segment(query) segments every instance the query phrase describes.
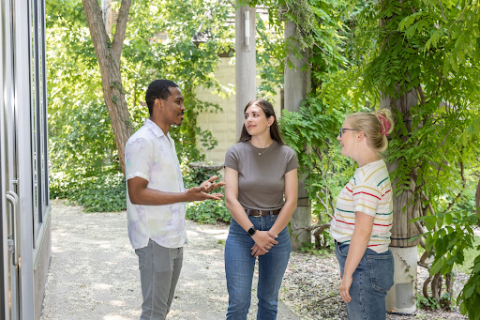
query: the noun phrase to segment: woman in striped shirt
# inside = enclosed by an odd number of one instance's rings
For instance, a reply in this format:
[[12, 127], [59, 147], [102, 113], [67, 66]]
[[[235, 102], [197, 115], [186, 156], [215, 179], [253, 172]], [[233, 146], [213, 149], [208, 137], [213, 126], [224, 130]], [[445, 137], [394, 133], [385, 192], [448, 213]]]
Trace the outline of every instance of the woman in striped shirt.
[[387, 135], [394, 129], [390, 111], [385, 109], [369, 113], [363, 112], [355, 113], [346, 117], [337, 139], [340, 143], [342, 155], [352, 158], [358, 165], [353, 177], [342, 190], [338, 197], [334, 217], [331, 226], [331, 234], [335, 241], [335, 248], [340, 267], [340, 274], [341, 278], [340, 291], [341, 296], [347, 305], [347, 312], [349, 320], [358, 319], [364, 319], [373, 320], [386, 318], [385, 299], [387, 292], [393, 284], [394, 261], [389, 247], [393, 215], [393, 208], [391, 183], [385, 163], [380, 154], [386, 150], [388, 144]]

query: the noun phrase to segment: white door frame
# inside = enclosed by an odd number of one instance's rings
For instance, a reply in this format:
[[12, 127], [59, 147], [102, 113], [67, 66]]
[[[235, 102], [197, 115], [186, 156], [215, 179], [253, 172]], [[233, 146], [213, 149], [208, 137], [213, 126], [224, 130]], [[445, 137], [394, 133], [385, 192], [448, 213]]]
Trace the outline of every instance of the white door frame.
[[30, 28], [32, 13], [30, 6], [32, 1], [14, 0], [15, 6], [15, 29], [14, 33], [15, 41], [15, 57], [14, 92], [17, 115], [17, 133], [18, 193], [21, 207], [19, 218], [20, 258], [19, 262], [20, 272], [20, 320], [34, 319], [34, 285], [33, 272], [34, 268], [33, 251], [34, 240], [33, 235], [33, 189], [32, 155], [31, 90], [32, 86], [30, 73], [32, 57], [30, 40], [31, 36]]
[[[7, 300], [9, 296], [9, 292], [8, 261], [8, 250], [7, 241], [3, 240], [7, 238], [7, 220], [4, 214], [6, 211], [6, 199], [5, 172], [6, 168], [5, 155], [3, 151], [5, 147], [4, 144], [5, 139], [4, 128], [5, 119], [3, 106], [4, 100], [4, 83], [3, 79], [4, 75], [4, 59], [3, 48], [0, 52], [0, 214], [0, 224], [1, 228], [0, 233], [0, 242], [1, 248], [0, 263], [2, 272], [0, 272], [0, 297], [3, 297], [0, 300], [0, 319], [10, 320], [10, 313], [8, 307]], [[4, 25], [3, 12], [4, 8], [3, 3], [0, 3], [0, 37], [2, 38], [2, 42], [5, 46], [4, 31]]]
[[[4, 270], [8, 270], [11, 259], [8, 252], [8, 244], [4, 241], [7, 235], [6, 214], [10, 212], [10, 204], [6, 204], [4, 200], [8, 191], [15, 191], [19, 197], [17, 209], [17, 241], [14, 248], [18, 255], [18, 291], [16, 287], [17, 280], [13, 277], [9, 277], [6, 271], [2, 276], [5, 284], [12, 283], [12, 305], [14, 309], [11, 319], [8, 310], [8, 301], [3, 301], [7, 314], [3, 316], [9, 320], [26, 320], [34, 319], [34, 305], [33, 230], [33, 213], [32, 148], [31, 97], [31, 65], [32, 57], [30, 40], [31, 8], [31, 1], [19, 0], [1, 0], [2, 11], [2, 40], [4, 47], [1, 54], [2, 75], [1, 90], [1, 130], [2, 160], [1, 203], [3, 232], [2, 247], [4, 253], [2, 259]], [[20, 314], [17, 314], [15, 306], [18, 302]], [[4, 290], [8, 299], [8, 285]], [[3, 150], [8, 151], [5, 158]]]

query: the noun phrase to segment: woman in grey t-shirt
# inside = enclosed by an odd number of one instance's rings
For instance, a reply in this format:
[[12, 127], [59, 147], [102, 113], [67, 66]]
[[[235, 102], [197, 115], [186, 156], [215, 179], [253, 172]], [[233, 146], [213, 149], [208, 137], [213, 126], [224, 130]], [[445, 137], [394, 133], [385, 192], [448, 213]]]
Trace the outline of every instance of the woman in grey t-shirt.
[[263, 100], [253, 100], [245, 107], [245, 121], [239, 142], [228, 150], [225, 159], [225, 189], [226, 205], [232, 215], [231, 225], [225, 248], [225, 264], [229, 302], [226, 320], [246, 319], [250, 305], [252, 281], [256, 257], [259, 261], [258, 302], [257, 320], [276, 319], [279, 289], [288, 263], [291, 247], [287, 225], [297, 205], [297, 191], [298, 181], [297, 174], [298, 162], [295, 152], [283, 143], [279, 131], [274, 110], [271, 104]]

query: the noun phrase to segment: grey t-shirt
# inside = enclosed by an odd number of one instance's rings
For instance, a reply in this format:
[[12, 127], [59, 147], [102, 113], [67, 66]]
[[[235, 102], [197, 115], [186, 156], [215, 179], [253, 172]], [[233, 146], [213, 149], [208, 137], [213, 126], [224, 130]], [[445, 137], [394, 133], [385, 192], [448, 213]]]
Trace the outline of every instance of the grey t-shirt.
[[284, 177], [286, 173], [299, 167], [295, 152], [289, 147], [281, 144], [274, 140], [272, 144], [267, 148], [262, 149], [254, 147], [250, 142], [241, 142], [230, 147], [226, 153], [224, 166], [238, 171], [238, 201], [244, 208], [266, 210], [273, 210], [280, 209], [284, 204], [285, 181]]

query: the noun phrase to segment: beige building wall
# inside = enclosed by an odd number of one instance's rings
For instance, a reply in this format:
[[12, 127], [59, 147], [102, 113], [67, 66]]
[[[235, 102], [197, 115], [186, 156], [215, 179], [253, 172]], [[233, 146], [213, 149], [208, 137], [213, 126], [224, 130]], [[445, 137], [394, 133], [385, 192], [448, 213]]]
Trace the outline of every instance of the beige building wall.
[[[233, 93], [229, 98], [225, 99], [217, 95], [212, 94], [211, 90], [200, 88], [197, 92], [197, 96], [200, 100], [218, 104], [223, 110], [216, 113], [205, 112], [200, 114], [197, 119], [197, 123], [202, 130], [210, 130], [212, 134], [218, 141], [218, 145], [212, 150], [205, 150], [198, 146], [202, 152], [206, 156], [206, 160], [220, 163], [224, 162], [225, 154], [229, 147], [236, 143], [238, 136], [236, 135], [235, 96]], [[232, 62], [232, 58], [221, 58], [215, 76], [218, 81], [225, 87], [235, 87], [235, 66]], [[273, 104], [277, 117], [280, 117], [281, 101], [280, 93], [274, 97]], [[261, 81], [257, 79], [257, 87]]]

